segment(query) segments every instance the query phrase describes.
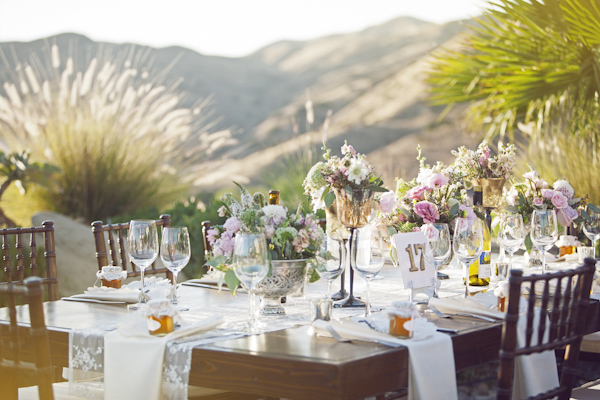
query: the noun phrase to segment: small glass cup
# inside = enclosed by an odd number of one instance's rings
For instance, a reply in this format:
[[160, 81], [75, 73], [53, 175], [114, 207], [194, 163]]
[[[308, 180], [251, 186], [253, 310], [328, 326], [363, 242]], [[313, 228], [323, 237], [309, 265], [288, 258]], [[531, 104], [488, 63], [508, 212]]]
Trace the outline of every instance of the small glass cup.
[[412, 302], [404, 301], [397, 301], [392, 303], [393, 308], [388, 311], [389, 322], [389, 334], [397, 337], [406, 339], [413, 337], [413, 321], [416, 311], [416, 307]]
[[309, 300], [310, 314], [310, 321], [313, 322], [318, 319], [326, 321], [330, 321], [332, 318], [333, 300], [329, 298], [320, 298], [316, 299]]
[[156, 336], [164, 336], [174, 331], [174, 318], [177, 313], [176, 309], [172, 305], [169, 299], [164, 298], [162, 299], [155, 299], [148, 301], [148, 307], [146, 310], [149, 333]]
[[581, 246], [577, 248], [578, 258], [579, 263], [583, 263], [585, 258], [590, 258], [594, 259], [595, 255], [594, 247], [590, 246]]
[[507, 307], [506, 301], [508, 297], [508, 281], [506, 280], [498, 283], [498, 286], [494, 289], [494, 293], [497, 297], [497, 306], [498, 310], [502, 312], [506, 312], [506, 305]]
[[127, 277], [127, 272], [122, 270], [120, 266], [103, 266], [101, 270], [96, 273], [98, 279], [101, 279], [102, 282], [102, 286], [117, 289], [121, 288], [121, 281]]
[[559, 239], [555, 244], [559, 249], [559, 257], [570, 254], [574, 254], [577, 244], [577, 237], [568, 235], [561, 235]]

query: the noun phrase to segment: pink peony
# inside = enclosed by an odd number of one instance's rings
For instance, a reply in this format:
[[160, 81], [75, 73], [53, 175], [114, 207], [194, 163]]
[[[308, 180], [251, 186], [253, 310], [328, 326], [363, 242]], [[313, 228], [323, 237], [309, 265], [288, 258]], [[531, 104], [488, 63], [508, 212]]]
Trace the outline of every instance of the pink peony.
[[434, 173], [429, 177], [427, 181], [427, 185], [431, 188], [437, 188], [441, 187], [445, 185], [449, 182], [449, 178], [443, 174], [441, 173]]
[[379, 200], [380, 208], [380, 209], [384, 214], [388, 214], [393, 210], [395, 203], [395, 194], [393, 191], [389, 191], [382, 194]]
[[553, 190], [549, 189], [542, 189], [541, 192], [542, 196], [546, 199], [551, 200], [554, 196], [555, 192]]
[[574, 220], [578, 218], [579, 215], [577, 211], [571, 207], [567, 206], [565, 207], [556, 211], [558, 221], [561, 225], [565, 226], [569, 226]]
[[541, 207], [543, 204], [543, 199], [539, 197], [537, 197], [533, 199], [533, 205], [537, 207]]
[[425, 223], [434, 223], [440, 216], [437, 206], [433, 203], [426, 201], [420, 201], [414, 205], [414, 209], [415, 213], [421, 217]]
[[239, 231], [242, 225], [241, 221], [235, 217], [230, 217], [225, 221], [224, 226], [225, 230], [231, 234], [232, 235]]
[[568, 201], [567, 197], [562, 194], [561, 192], [556, 192], [555, 190], [553, 198], [552, 199], [552, 204], [553, 204], [555, 208], [560, 209], [564, 208], [568, 206]]
[[207, 240], [212, 247], [219, 236], [219, 232], [218, 229], [214, 228], [210, 228], [207, 232], [206, 234]]
[[438, 239], [439, 235], [439, 231], [431, 224], [426, 224], [421, 227], [421, 230], [424, 234], [428, 241], [435, 241]]
[[424, 200], [425, 196], [425, 193], [428, 189], [428, 187], [424, 185], [418, 185], [409, 190], [406, 194], [406, 198], [407, 197], [412, 200]]
[[221, 236], [215, 243], [213, 250], [213, 254], [216, 256], [220, 256], [220, 255], [228, 257], [233, 253], [235, 242], [235, 238], [232, 237], [228, 232], [224, 232]]

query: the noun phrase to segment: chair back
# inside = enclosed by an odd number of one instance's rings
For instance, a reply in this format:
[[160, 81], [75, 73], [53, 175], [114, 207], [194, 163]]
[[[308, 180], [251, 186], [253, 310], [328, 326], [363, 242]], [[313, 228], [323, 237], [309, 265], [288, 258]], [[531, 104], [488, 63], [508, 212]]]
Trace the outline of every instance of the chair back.
[[[104, 224], [101, 220], [92, 222], [92, 231], [95, 240], [96, 256], [99, 270], [108, 265], [121, 266], [123, 270], [127, 270], [127, 277], [135, 277], [140, 275], [140, 270], [136, 265], [128, 260], [127, 244], [126, 241], [129, 228], [129, 223]], [[155, 261], [151, 266], [144, 271], [144, 275], [165, 273], [167, 277], [172, 280], [172, 273], [166, 268], [157, 268]], [[171, 227], [171, 222], [170, 215], [164, 214], [156, 221], [157, 227]], [[107, 245], [109, 250], [107, 251]]]
[[[42, 279], [38, 277], [29, 277], [24, 280], [23, 285], [10, 284], [0, 285], [0, 297], [7, 301], [10, 324], [6, 325], [0, 325], [0, 386], [4, 399], [18, 399], [18, 379], [24, 375], [33, 376], [37, 383], [40, 400], [50, 400], [54, 398], [52, 386], [54, 371], [51, 358], [49, 338], [44, 319]], [[16, 305], [19, 301], [18, 297], [24, 297], [29, 308], [30, 327], [21, 326], [17, 325], [17, 315], [21, 315]]]
[[[548, 399], [556, 397], [560, 399], [569, 399], [573, 387], [579, 351], [584, 329], [595, 265], [595, 260], [586, 259], [583, 266], [573, 269], [548, 274], [524, 276], [522, 270], [512, 270], [509, 279], [508, 309], [503, 327], [499, 365], [497, 399], [507, 400], [511, 399], [513, 386], [515, 357], [557, 349], [565, 348], [564, 361], [560, 373], [560, 382], [559, 386], [531, 398], [540, 399]], [[526, 284], [530, 292], [525, 296], [528, 301], [526, 314], [520, 316], [525, 321], [524, 343], [519, 343], [517, 339], [519, 312], [522, 284]], [[535, 313], [539, 313], [539, 318], [535, 318]], [[539, 311], [534, 310], [539, 306]]]
[[[48, 299], [54, 301], [59, 299], [56, 259], [54, 232], [54, 225], [52, 221], [44, 221], [40, 227], [18, 228], [12, 228], [0, 229], [0, 235], [2, 238], [2, 247], [4, 278], [1, 283], [6, 284], [14, 283], [19, 284], [23, 284], [24, 279], [29, 276], [38, 276], [43, 275], [43, 284], [47, 285]], [[38, 266], [37, 262], [38, 254], [38, 235], [41, 235], [43, 239], [45, 266]], [[28, 269], [25, 268], [25, 259], [26, 245], [28, 245], [28, 255], [30, 259]]]

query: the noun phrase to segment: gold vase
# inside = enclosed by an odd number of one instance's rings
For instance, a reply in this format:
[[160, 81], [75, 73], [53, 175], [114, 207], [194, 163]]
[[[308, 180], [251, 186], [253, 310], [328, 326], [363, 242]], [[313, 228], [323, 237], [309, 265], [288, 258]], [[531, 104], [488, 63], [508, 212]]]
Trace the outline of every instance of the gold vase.
[[372, 203], [374, 192], [370, 190], [360, 190], [356, 189], [349, 192], [344, 189], [335, 189], [337, 216], [341, 224], [348, 228], [361, 228], [368, 224], [368, 218], [371, 214], [372, 208]]
[[482, 186], [483, 192], [483, 207], [496, 208], [501, 205], [503, 188], [506, 181], [506, 178], [481, 178], [479, 179], [472, 179], [471, 182], [473, 185]]
[[333, 202], [330, 207], [325, 208], [326, 222], [326, 232], [329, 237], [336, 240], [340, 240], [349, 239], [350, 233], [346, 227], [342, 224], [338, 218], [337, 213], [337, 207], [336, 202]]

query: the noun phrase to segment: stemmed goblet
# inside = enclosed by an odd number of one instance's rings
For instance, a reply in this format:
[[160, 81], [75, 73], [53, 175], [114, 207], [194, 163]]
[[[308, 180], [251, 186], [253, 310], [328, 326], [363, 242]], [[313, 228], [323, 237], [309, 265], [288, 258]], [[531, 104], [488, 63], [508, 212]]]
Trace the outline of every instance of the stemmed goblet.
[[554, 245], [558, 238], [558, 231], [557, 218], [555, 210], [534, 210], [532, 215], [531, 226], [531, 234], [530, 232], [532, 243], [542, 252], [543, 258], [542, 269], [542, 273], [546, 273], [546, 254]]
[[345, 264], [344, 266], [342, 254], [343, 250], [339, 241], [327, 237], [327, 239], [323, 241], [313, 263], [314, 263], [314, 267], [320, 277], [328, 281], [328, 289], [326, 297], [327, 299], [331, 299], [332, 291], [332, 282], [339, 277], [344, 270]]
[[453, 249], [455, 254], [464, 265], [465, 273], [465, 297], [469, 297], [469, 265], [480, 257], [483, 249], [484, 239], [484, 222], [479, 218], [470, 221], [466, 218], [456, 218], [453, 240]]
[[[366, 281], [366, 305], [365, 316], [371, 315], [370, 298], [370, 280], [376, 276], [381, 270], [384, 264], [384, 249], [381, 237], [378, 231], [374, 232], [369, 232], [369, 230], [361, 231], [357, 230], [354, 240], [357, 242], [353, 245], [357, 248], [356, 259], [352, 264], [352, 268]], [[359, 246], [358, 241], [368, 241], [369, 246]]]
[[187, 227], [164, 227], [162, 231], [162, 235], [160, 253], [161, 260], [167, 269], [173, 273], [173, 295], [172, 302], [180, 311], [185, 311], [190, 308], [179, 306], [177, 295], [177, 274], [188, 264], [191, 255], [190, 248], [190, 241]]
[[157, 258], [159, 250], [157, 228], [154, 220], [131, 220], [129, 225], [128, 236], [128, 253], [131, 261], [140, 269], [141, 283], [141, 287], [140, 300], [138, 304], [130, 307], [134, 309], [146, 303], [146, 294], [144, 284], [144, 272]]
[[444, 223], [440, 224], [429, 224], [426, 228], [426, 237], [428, 241], [429, 247], [428, 251], [425, 252], [425, 256], [428, 261], [433, 264], [435, 269], [434, 282], [433, 297], [438, 299], [437, 284], [437, 272], [440, 266], [442, 266], [448, 259], [451, 253], [451, 238], [448, 225]]
[[261, 233], [238, 232], [236, 235], [232, 261], [234, 273], [237, 277], [247, 289], [249, 293], [249, 309], [250, 317], [247, 326], [245, 330], [251, 333], [255, 333], [258, 329], [255, 308], [255, 295], [254, 291], [256, 287], [266, 276], [269, 270], [268, 251], [265, 236]]
[[[514, 254], [522, 245], [525, 239], [525, 231], [522, 216], [519, 214], [508, 213], [502, 215], [499, 227], [498, 240], [509, 255], [509, 270], [512, 269], [513, 258]], [[508, 270], [502, 271], [503, 272], [498, 271], [498, 279], [502, 275], [502, 280], [508, 279]]]
[[583, 228], [585, 235], [592, 241], [592, 245], [594, 249], [594, 258], [596, 258], [596, 245], [599, 238], [600, 240], [600, 213], [594, 211], [589, 205], [586, 207], [586, 211], [588, 218], [584, 219]]

